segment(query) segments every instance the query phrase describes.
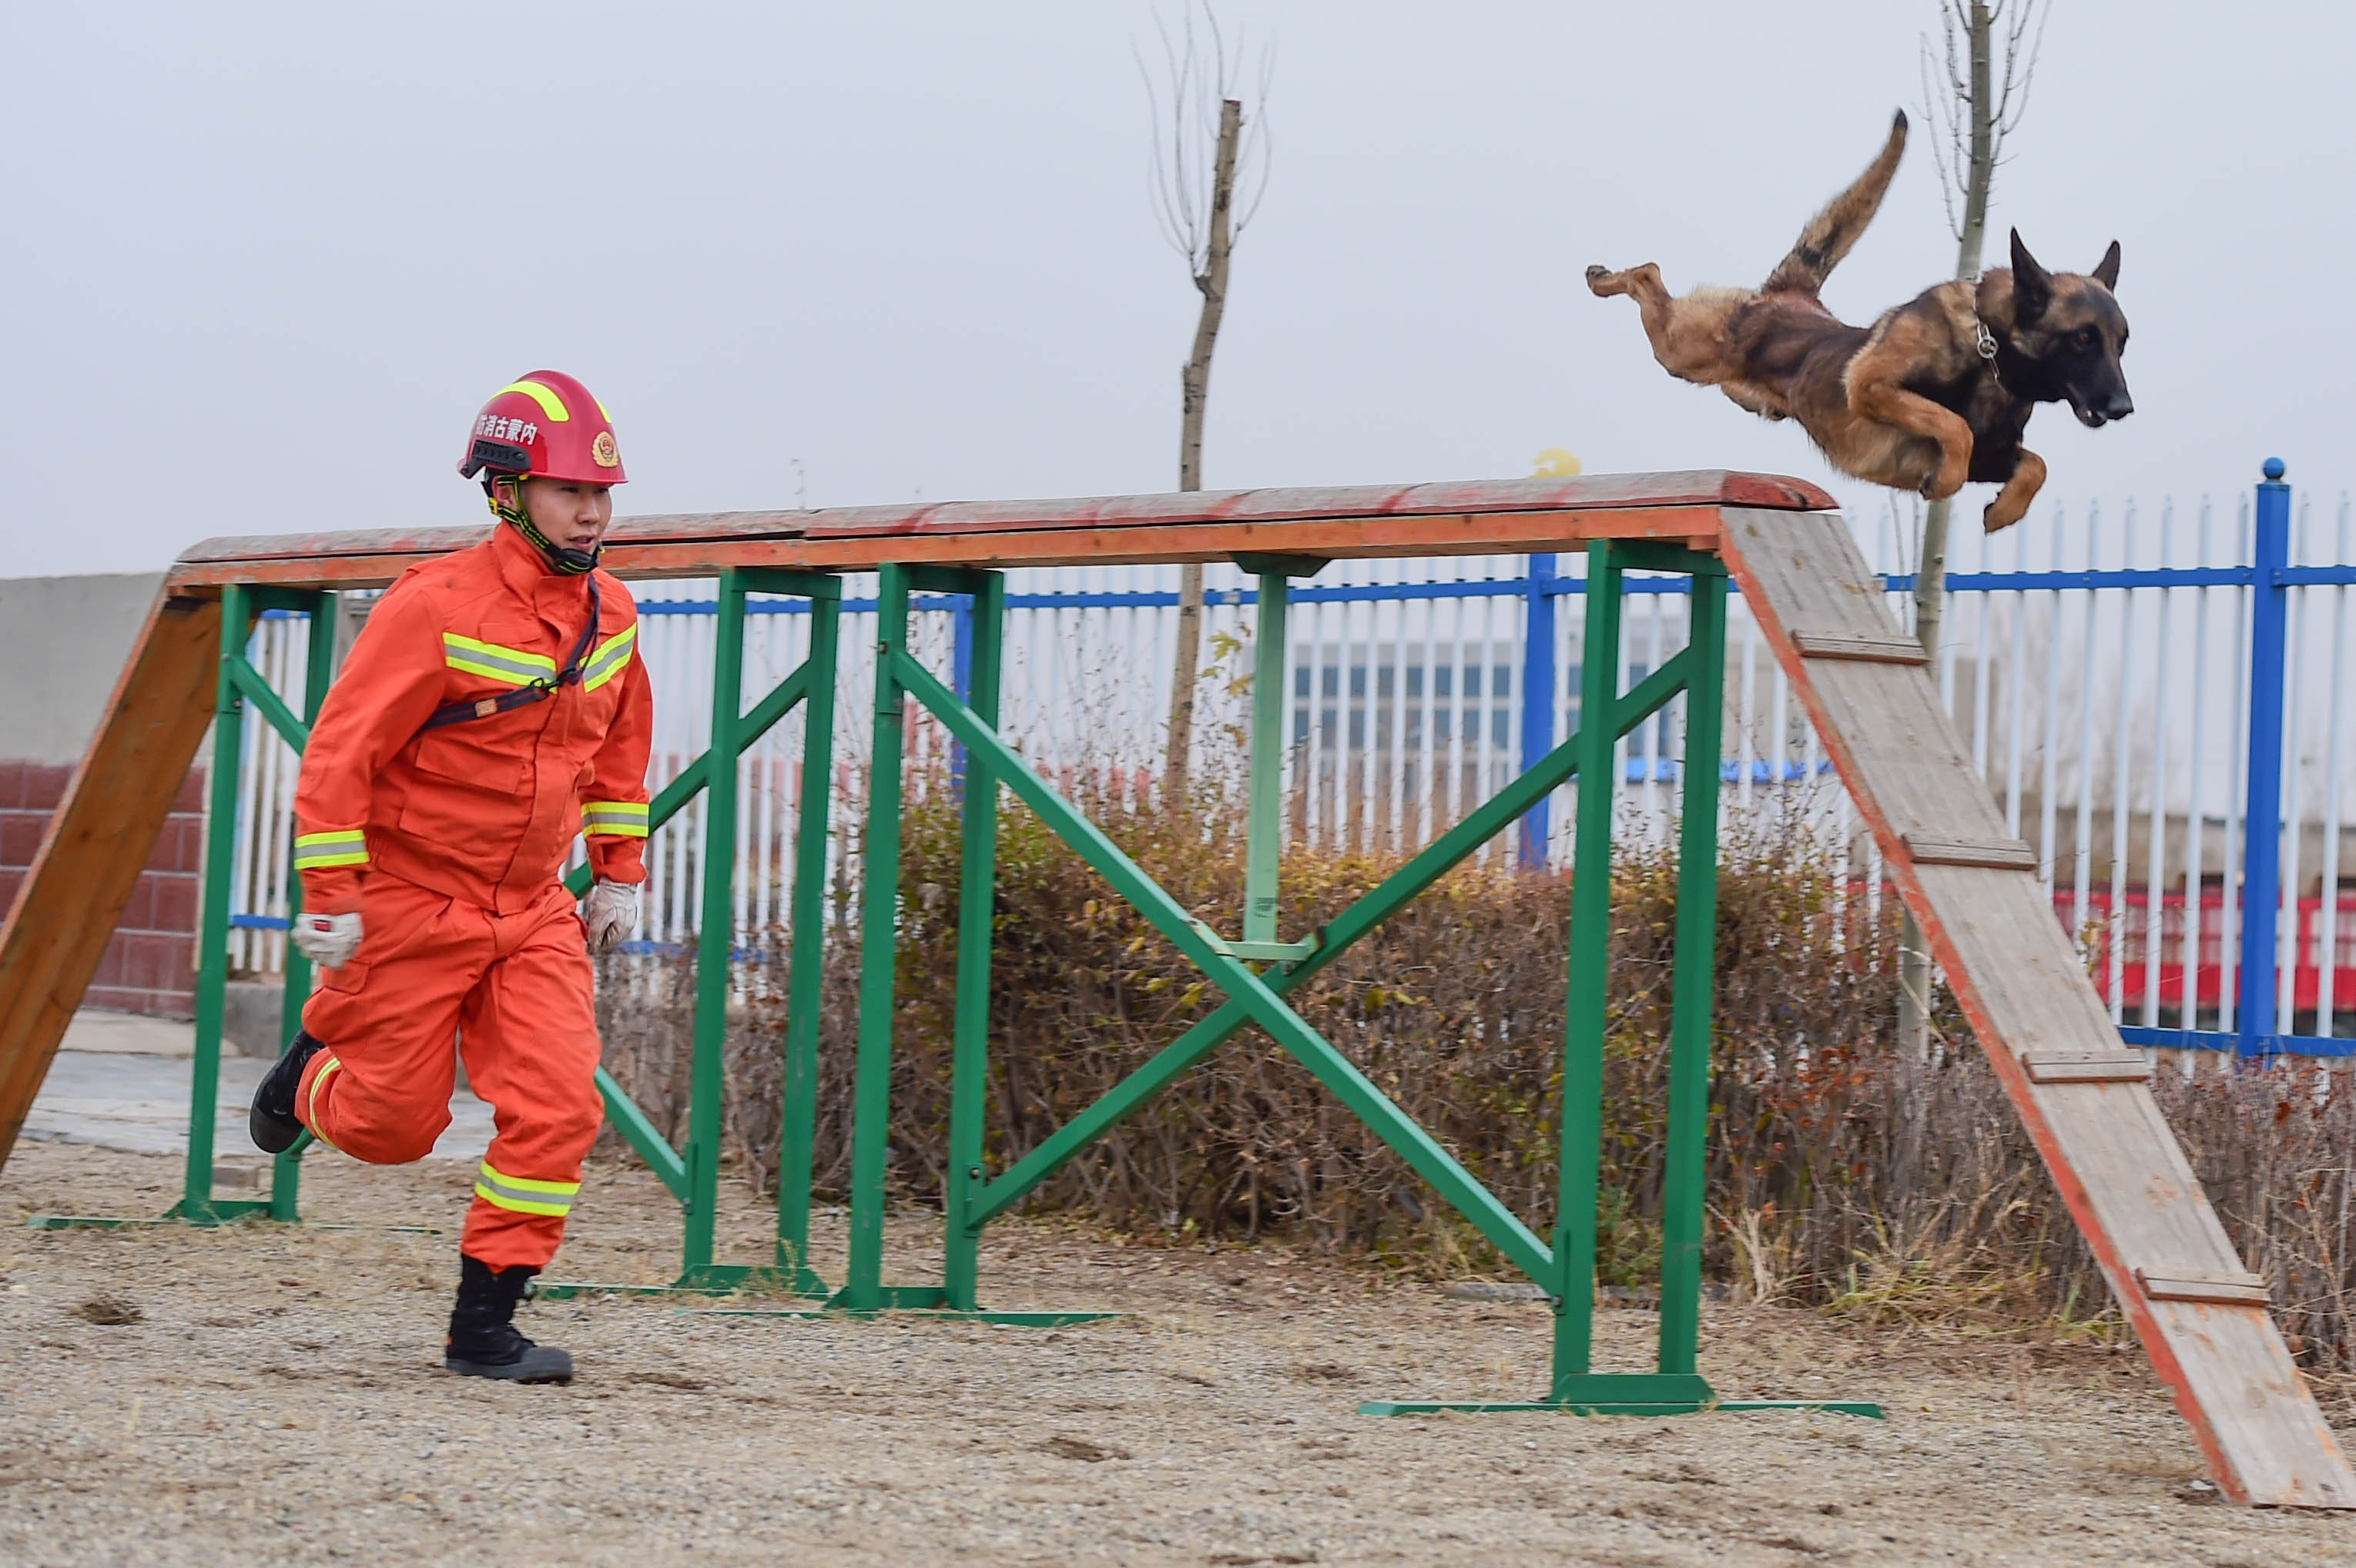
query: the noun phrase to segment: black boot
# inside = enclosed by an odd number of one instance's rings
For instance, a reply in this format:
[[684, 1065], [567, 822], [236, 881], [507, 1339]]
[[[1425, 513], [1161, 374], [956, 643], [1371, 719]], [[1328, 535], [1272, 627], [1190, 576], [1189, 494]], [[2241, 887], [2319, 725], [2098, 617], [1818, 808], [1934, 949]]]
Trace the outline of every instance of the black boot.
[[258, 1084], [250, 1110], [250, 1136], [256, 1146], [273, 1156], [292, 1147], [305, 1129], [294, 1114], [295, 1094], [307, 1063], [326, 1047], [323, 1041], [299, 1029], [293, 1042]]
[[569, 1383], [573, 1373], [571, 1356], [560, 1349], [538, 1346], [513, 1328], [512, 1316], [538, 1271], [523, 1264], [496, 1271], [472, 1255], [461, 1254], [462, 1271], [445, 1351], [445, 1367], [460, 1374], [535, 1383]]

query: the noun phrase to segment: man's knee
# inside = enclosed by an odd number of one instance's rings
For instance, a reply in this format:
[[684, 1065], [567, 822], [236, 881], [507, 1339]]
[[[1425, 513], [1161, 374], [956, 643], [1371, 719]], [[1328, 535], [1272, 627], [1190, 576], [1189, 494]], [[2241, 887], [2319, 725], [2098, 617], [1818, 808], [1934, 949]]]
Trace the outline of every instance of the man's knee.
[[415, 1162], [428, 1156], [451, 1120], [446, 1105], [431, 1116], [391, 1118], [350, 1118], [348, 1125], [336, 1125], [327, 1140], [341, 1152], [369, 1164], [392, 1165]]
[[563, 1103], [544, 1104], [533, 1119], [540, 1123], [541, 1137], [551, 1147], [585, 1154], [594, 1140], [603, 1120], [603, 1101], [592, 1083], [584, 1095], [568, 1097]]

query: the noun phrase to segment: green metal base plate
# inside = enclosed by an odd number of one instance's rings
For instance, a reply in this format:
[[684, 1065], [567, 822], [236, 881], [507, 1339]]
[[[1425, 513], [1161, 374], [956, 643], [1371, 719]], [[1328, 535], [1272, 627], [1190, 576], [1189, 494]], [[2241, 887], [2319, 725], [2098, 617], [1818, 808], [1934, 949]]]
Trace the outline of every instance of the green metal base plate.
[[1424, 1414], [1450, 1412], [1479, 1413], [1550, 1412], [1580, 1415], [1663, 1416], [1718, 1412], [1733, 1413], [1777, 1410], [1799, 1410], [1883, 1419], [1883, 1407], [1872, 1402], [1832, 1401], [1754, 1401], [1732, 1400], [1642, 1402], [1580, 1401], [1515, 1402], [1373, 1401], [1359, 1406], [1359, 1414], [1384, 1416]]
[[711, 1265], [688, 1271], [669, 1285], [655, 1285], [570, 1281], [540, 1283], [533, 1291], [538, 1300], [580, 1299], [593, 1296], [722, 1296], [755, 1293], [819, 1299], [829, 1299], [834, 1293], [814, 1271], [778, 1266]]
[[[178, 1207], [161, 1217], [138, 1217], [36, 1214], [27, 1217], [27, 1229], [56, 1231], [79, 1228], [123, 1228], [182, 1225], [201, 1228], [217, 1228], [253, 1218], [269, 1221], [271, 1205], [265, 1200], [238, 1200], [212, 1203], [209, 1212], [179, 1212]], [[444, 1232], [435, 1227], [296, 1222], [307, 1230], [333, 1232], [366, 1232], [392, 1234], [440, 1235]]]
[[943, 1307], [847, 1307], [830, 1305], [798, 1308], [710, 1307], [680, 1309], [680, 1315], [864, 1320], [892, 1317], [968, 1322], [995, 1326], [1050, 1328], [1123, 1317], [1130, 1314], [1115, 1311], [1020, 1311], [960, 1310]]
[[1762, 1401], [1720, 1399], [1704, 1378], [1696, 1373], [1580, 1373], [1558, 1379], [1548, 1399], [1516, 1402], [1452, 1401], [1372, 1401], [1361, 1406], [1358, 1413], [1385, 1416], [1456, 1412], [1480, 1413], [1549, 1411], [1583, 1415], [1662, 1416], [1704, 1413], [1779, 1410], [1817, 1411], [1881, 1419], [1883, 1413], [1879, 1403], [1837, 1400]]

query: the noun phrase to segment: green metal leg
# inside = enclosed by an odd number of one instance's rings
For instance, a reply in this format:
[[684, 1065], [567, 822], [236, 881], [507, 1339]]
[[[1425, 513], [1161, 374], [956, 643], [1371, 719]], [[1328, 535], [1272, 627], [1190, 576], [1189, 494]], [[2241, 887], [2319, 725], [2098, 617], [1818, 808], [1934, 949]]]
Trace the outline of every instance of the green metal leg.
[[[970, 1212], [983, 1182], [984, 1125], [988, 1077], [988, 1036], [995, 900], [995, 858], [1000, 788], [998, 774], [985, 758], [969, 753], [963, 786], [960, 888], [952, 1076], [945, 1218], [944, 1286], [947, 1308], [965, 1312], [978, 1311], [978, 1253], [981, 1225]], [[991, 571], [974, 583], [969, 705], [980, 721], [995, 729], [999, 716], [1004, 608], [1003, 576]]]
[[1264, 573], [1258, 576], [1250, 729], [1246, 877], [1242, 932], [1245, 944], [1275, 944], [1279, 930], [1281, 789], [1288, 651], [1289, 579], [1281, 573]]
[[1696, 576], [1689, 603], [1691, 664], [1686, 717], [1665, 1147], [1657, 1365], [1663, 1373], [1696, 1373], [1698, 1341], [1715, 955], [1719, 787], [1727, 586], [1724, 578]]
[[213, 1196], [213, 1170], [235, 826], [242, 752], [243, 699], [232, 669], [242, 658], [253, 615], [248, 592], [234, 583], [222, 591], [220, 664], [217, 685], [214, 749], [209, 782], [209, 810], [198, 939], [199, 946], [189, 1124], [183, 1196], [166, 1217], [207, 1225], [267, 1206], [257, 1202], [217, 1202]]
[[906, 640], [909, 585], [906, 569], [886, 563], [879, 570], [876, 675], [870, 785], [862, 862], [862, 944], [853, 1115], [853, 1141], [848, 1266], [844, 1286], [834, 1300], [841, 1307], [872, 1310], [887, 1305], [881, 1279], [891, 1092], [892, 1026], [897, 943], [901, 836], [904, 694], [895, 659]]
[[[338, 597], [331, 591], [316, 594], [311, 604], [305, 669], [304, 718], [306, 730], [316, 723], [331, 681], [337, 627]], [[290, 940], [284, 955], [284, 986], [280, 1045], [282, 1053], [291, 1046], [301, 1026], [302, 1013], [314, 982], [310, 962]], [[294, 1147], [273, 1157], [270, 1206], [272, 1219], [289, 1223], [298, 1221], [301, 1157], [311, 1141], [307, 1132]], [[299, 876], [289, 875], [287, 889], [289, 920], [302, 911], [302, 890]]]
[[1579, 758], [1568, 987], [1559, 1134], [1560, 1164], [1554, 1253], [1558, 1268], [1554, 1326], [1552, 1397], [1562, 1398], [1590, 1365], [1594, 1289], [1602, 1056], [1606, 1027], [1610, 927], [1614, 726], [1590, 721], [1614, 709], [1622, 619], [1622, 573], [1608, 540], [1589, 546], [1581, 679], [1581, 739], [1586, 752]]
[[[1531, 1412], [1639, 1416], [1798, 1409], [1879, 1418], [1881, 1407], [1862, 1400], [1721, 1401], [1697, 1370], [1715, 933], [1719, 788], [1726, 603], [1723, 568], [1681, 551], [1598, 543], [1590, 549], [1582, 685], [1571, 935], [1570, 989], [1566, 1025], [1561, 1187], [1555, 1251], [1560, 1265], [1553, 1372], [1547, 1398], [1537, 1401], [1376, 1401], [1360, 1407], [1367, 1414]], [[1664, 1200], [1664, 1242], [1657, 1366], [1652, 1372], [1597, 1373], [1590, 1366], [1609, 923], [1613, 741], [1644, 715], [1615, 699], [1624, 566], [1692, 571], [1690, 647], [1676, 661], [1687, 698]], [[1612, 725], [1593, 722], [1604, 711], [1616, 715]]]
[[723, 1090], [724, 1054], [734, 940], [733, 870], [735, 843], [744, 590], [734, 569], [720, 573], [705, 795], [689, 1131], [683, 1156], [687, 1168], [681, 1284], [692, 1281], [713, 1263]]
[[[819, 1001], [823, 975], [824, 889], [840, 592], [838, 578], [787, 570], [742, 567], [723, 573], [715, 653], [712, 743], [649, 803], [649, 828], [669, 822], [701, 791], [708, 790], [699, 912], [697, 1008], [692, 1045], [689, 1139], [678, 1152], [602, 1067], [596, 1076], [608, 1117], [683, 1206], [682, 1269], [670, 1285], [543, 1281], [536, 1294], [552, 1300], [599, 1295], [724, 1294], [751, 1289], [823, 1296], [827, 1286], [808, 1265], [810, 1171]], [[734, 868], [739, 803], [734, 759], [801, 703], [809, 704], [796, 842], [796, 888], [789, 908], [788, 1021], [782, 1098], [777, 1229], [774, 1261], [762, 1266], [714, 1263], [719, 1154], [723, 1110], [726, 1026], [734, 920]], [[757, 592], [806, 596], [813, 607], [810, 656], [748, 712], [741, 712], [745, 595]], [[590, 886], [585, 865], [568, 874], [565, 886], [578, 897]]]
[[840, 606], [835, 599], [813, 601], [794, 876], [790, 910], [788, 1007], [784, 1067], [778, 1173], [777, 1267], [791, 1272], [797, 1291], [822, 1294], [826, 1288], [809, 1263], [819, 1039], [823, 1001], [826, 868], [832, 782], [831, 754]]

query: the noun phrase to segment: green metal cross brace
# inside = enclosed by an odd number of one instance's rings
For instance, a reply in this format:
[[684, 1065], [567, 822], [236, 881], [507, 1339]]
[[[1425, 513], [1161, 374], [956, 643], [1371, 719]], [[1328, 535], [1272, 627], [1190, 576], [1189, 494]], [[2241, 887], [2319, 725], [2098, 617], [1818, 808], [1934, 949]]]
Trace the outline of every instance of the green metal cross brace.
[[[1574, 734], [1303, 943], [1308, 955], [1263, 977], [1278, 995], [1290, 994], [1573, 775], [1585, 742]], [[1243, 1002], [1230, 999], [1189, 1029], [1003, 1172], [987, 1188], [975, 1215], [978, 1223], [1002, 1213], [1077, 1154], [1250, 1024], [1250, 1016]], [[1681, 653], [1666, 660], [1622, 699], [1610, 721], [1615, 735], [1625, 734], [1682, 690], [1688, 655]], [[1551, 1274], [1537, 1282], [1553, 1289]]]
[[[893, 667], [882, 677], [896, 704], [903, 690], [918, 698], [975, 756], [983, 757], [1029, 807], [1211, 981], [1245, 1007], [1248, 1015], [1515, 1263], [1532, 1275], [1544, 1278], [1554, 1266], [1547, 1248], [1479, 1181], [1332, 1045], [1306, 1023], [1219, 937], [1151, 879], [1089, 819], [1044, 782], [1012, 749], [928, 671], [894, 645], [887, 633], [885, 658]], [[862, 1011], [862, 1052], [871, 1019], [884, 1035], [878, 1071], [888, 1068], [889, 965], [879, 961], [865, 969], [862, 980], [881, 980], [881, 990]], [[885, 607], [905, 617], [905, 586], [901, 582], [897, 603], [886, 597]], [[877, 908], [871, 880], [869, 919], [889, 912]], [[870, 956], [878, 961], [888, 949], [871, 945]], [[863, 938], [875, 945], [878, 934], [871, 925]], [[884, 739], [879, 717], [879, 769]], [[879, 875], [872, 852], [867, 875]], [[867, 1089], [862, 1083], [862, 1110], [865, 1111]]]

